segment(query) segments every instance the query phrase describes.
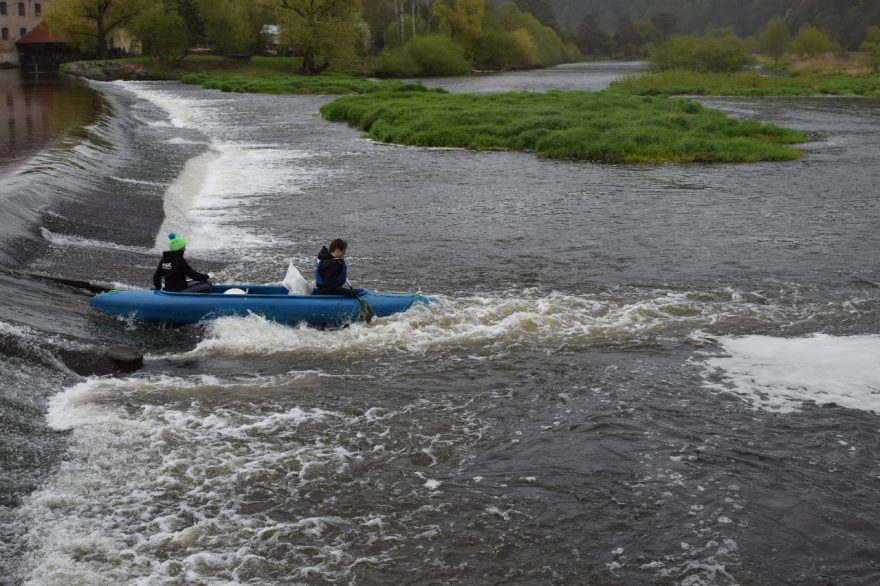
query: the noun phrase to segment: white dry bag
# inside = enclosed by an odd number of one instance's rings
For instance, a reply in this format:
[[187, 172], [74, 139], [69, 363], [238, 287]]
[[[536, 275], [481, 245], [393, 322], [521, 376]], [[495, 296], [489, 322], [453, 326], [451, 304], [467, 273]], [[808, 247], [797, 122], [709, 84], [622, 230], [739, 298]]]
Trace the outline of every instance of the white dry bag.
[[312, 288], [311, 286], [301, 274], [299, 270], [295, 267], [292, 261], [290, 261], [286, 276], [282, 283], [288, 291], [288, 295], [310, 295]]

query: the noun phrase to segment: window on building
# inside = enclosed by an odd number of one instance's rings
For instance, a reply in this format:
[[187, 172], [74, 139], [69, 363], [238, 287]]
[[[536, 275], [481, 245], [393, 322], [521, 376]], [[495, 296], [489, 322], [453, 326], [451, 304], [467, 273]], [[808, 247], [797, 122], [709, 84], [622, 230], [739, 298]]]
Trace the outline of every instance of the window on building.
[[2, 29], [2, 40], [4, 41], [8, 41], [9, 39], [9, 29], [5, 27], [3, 28]]
[[0, 2], [0, 15], [7, 15], [7, 4], [4, 0], [4, 2]]
[[21, 16], [25, 16], [25, 5], [23, 2], [19, 2], [18, 5], [18, 15]]
[[41, 16], [41, 5], [40, 3], [36, 3], [35, 6], [35, 16]]
[[20, 28], [19, 33], [19, 38], [24, 37], [27, 32], [27, 29], [25, 28]]

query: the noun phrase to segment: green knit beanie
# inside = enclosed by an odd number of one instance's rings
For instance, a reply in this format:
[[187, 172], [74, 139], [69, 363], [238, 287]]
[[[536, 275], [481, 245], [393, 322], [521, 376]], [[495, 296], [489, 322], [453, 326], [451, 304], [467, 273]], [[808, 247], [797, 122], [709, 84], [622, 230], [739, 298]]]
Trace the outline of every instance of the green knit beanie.
[[174, 232], [168, 233], [169, 243], [169, 251], [175, 252], [183, 249], [186, 245], [184, 239], [178, 236]]

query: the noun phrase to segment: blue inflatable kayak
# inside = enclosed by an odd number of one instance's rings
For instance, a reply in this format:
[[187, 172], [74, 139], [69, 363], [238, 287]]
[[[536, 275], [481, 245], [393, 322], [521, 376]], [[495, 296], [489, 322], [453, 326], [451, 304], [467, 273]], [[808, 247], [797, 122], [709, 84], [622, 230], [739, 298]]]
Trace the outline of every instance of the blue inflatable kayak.
[[[177, 324], [189, 324], [226, 316], [244, 316], [255, 314], [282, 324], [306, 323], [315, 326], [338, 326], [364, 320], [370, 311], [374, 317], [384, 317], [407, 310], [414, 304], [426, 304], [434, 302], [432, 298], [418, 294], [390, 293], [367, 291], [359, 298], [331, 295], [289, 295], [285, 287], [271, 285], [214, 285], [210, 293], [169, 292], [162, 290], [141, 290], [115, 291], [99, 294], [92, 298], [90, 305], [105, 314], [147, 321]], [[224, 293], [230, 289], [241, 289], [244, 293]], [[358, 301], [366, 302], [364, 309]]]

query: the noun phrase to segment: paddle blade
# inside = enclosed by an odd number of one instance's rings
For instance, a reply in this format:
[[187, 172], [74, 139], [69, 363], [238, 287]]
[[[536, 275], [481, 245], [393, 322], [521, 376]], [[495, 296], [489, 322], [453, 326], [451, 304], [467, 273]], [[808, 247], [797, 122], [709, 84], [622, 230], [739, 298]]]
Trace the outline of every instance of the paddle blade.
[[360, 316], [366, 323], [370, 324], [374, 316], [373, 312], [368, 303], [364, 299], [356, 298], [360, 308]]

